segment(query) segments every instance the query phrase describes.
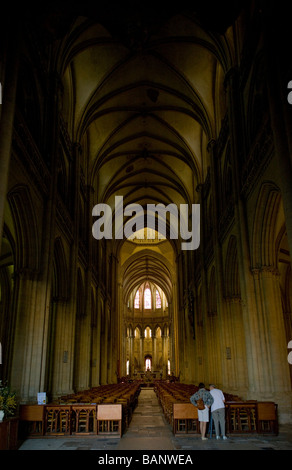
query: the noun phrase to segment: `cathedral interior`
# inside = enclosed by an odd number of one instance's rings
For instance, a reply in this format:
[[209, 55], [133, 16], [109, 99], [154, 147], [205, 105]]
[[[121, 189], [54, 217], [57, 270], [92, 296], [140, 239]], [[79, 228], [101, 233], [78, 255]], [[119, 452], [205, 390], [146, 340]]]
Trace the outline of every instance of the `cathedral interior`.
[[[1, 89], [0, 122], [0, 334], [1, 352], [0, 377], [16, 390], [21, 403], [36, 403], [37, 392], [46, 392], [50, 399], [125, 379], [138, 380], [174, 378], [185, 384], [215, 383], [224, 391], [248, 399], [275, 401], [278, 405], [280, 423], [292, 422], [292, 366], [288, 360], [288, 344], [292, 339], [292, 278], [290, 253], [292, 245], [292, 108], [287, 99], [292, 70], [283, 46], [292, 39], [286, 11], [276, 1], [245, 1], [139, 2], [108, 2], [48, 3], [1, 15], [0, 72]], [[166, 237], [160, 234], [157, 217], [155, 227], [134, 223], [130, 215], [122, 215], [122, 228], [132, 221], [133, 236], [94, 237], [95, 205], [104, 203], [116, 215], [115, 197], [122, 195], [124, 206], [146, 208], [150, 205], [200, 206], [200, 244], [195, 249], [183, 250], [182, 233], [175, 237], [168, 216]], [[117, 233], [118, 223], [114, 221], [113, 234]]]

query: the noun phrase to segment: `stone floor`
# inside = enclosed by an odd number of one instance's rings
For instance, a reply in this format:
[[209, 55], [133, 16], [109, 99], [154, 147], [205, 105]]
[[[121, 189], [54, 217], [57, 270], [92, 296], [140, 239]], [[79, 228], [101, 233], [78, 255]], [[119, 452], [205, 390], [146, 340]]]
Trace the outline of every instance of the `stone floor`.
[[126, 451], [160, 451], [190, 454], [198, 450], [237, 450], [241, 451], [258, 450], [292, 450], [292, 424], [281, 427], [278, 436], [265, 435], [231, 436], [225, 441], [212, 438], [205, 441], [201, 440], [200, 436], [174, 436], [171, 427], [166, 421], [153, 389], [146, 388], [141, 390], [139, 397], [138, 405], [135, 410], [129, 427], [121, 438], [102, 438], [94, 436], [84, 437], [29, 439], [23, 442], [19, 449], [20, 451], [27, 450], [86, 450], [115, 451], [115, 454]]

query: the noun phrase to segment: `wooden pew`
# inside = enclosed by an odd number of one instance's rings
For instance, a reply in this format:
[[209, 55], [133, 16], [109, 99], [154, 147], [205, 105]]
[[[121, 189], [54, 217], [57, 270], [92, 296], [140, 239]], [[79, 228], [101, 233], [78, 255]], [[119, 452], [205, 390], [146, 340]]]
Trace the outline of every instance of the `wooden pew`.
[[190, 403], [173, 403], [173, 431], [174, 435], [182, 433], [186, 434], [195, 433], [199, 432], [198, 412], [196, 407]]
[[116, 437], [118, 435], [120, 438], [122, 435], [122, 404], [101, 404], [97, 406], [97, 435], [102, 436], [106, 435], [107, 437], [112, 436]]
[[71, 406], [59, 405], [45, 405], [44, 430], [44, 435], [71, 435]]
[[226, 429], [227, 433], [231, 434], [252, 433], [256, 433], [257, 431], [256, 413], [257, 413], [257, 401], [251, 402], [237, 401], [235, 402], [225, 402], [226, 414]]
[[[258, 402], [255, 400], [244, 401], [235, 395], [224, 393], [225, 398], [226, 428], [227, 434], [262, 433], [272, 433], [277, 434], [278, 430], [277, 405], [272, 402]], [[175, 433], [182, 432], [186, 427], [186, 423], [183, 423], [183, 417], [179, 424], [181, 429], [177, 429], [179, 417], [174, 418], [174, 411], [176, 404], [189, 401], [191, 395], [199, 389], [193, 385], [189, 385], [178, 383], [159, 382], [155, 384], [155, 389], [158, 399], [166, 418], [172, 425]], [[191, 413], [189, 417], [186, 415], [185, 419], [191, 421]], [[191, 407], [189, 412], [193, 413]]]
[[258, 433], [269, 433], [278, 434], [278, 424], [277, 409], [277, 405], [273, 402], [257, 402], [257, 427]]
[[83, 435], [96, 434], [97, 430], [96, 416], [97, 414], [97, 406], [95, 405], [81, 404], [71, 405], [71, 433], [77, 435]]
[[45, 432], [44, 423], [45, 409], [45, 405], [20, 405], [20, 411], [19, 409], [20, 416], [20, 420], [21, 428], [20, 432], [25, 435], [38, 436], [43, 436]]

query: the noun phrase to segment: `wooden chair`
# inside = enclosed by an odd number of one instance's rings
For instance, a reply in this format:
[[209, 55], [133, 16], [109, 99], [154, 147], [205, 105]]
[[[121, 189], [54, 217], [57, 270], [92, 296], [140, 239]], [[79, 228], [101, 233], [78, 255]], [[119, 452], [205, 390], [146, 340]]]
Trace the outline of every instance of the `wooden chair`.
[[226, 415], [227, 429], [227, 433], [252, 433], [256, 432], [257, 428], [256, 423], [256, 402], [226, 402]]
[[55, 435], [60, 434], [58, 435], [71, 434], [71, 406], [64, 406], [56, 405], [54, 406], [46, 406], [45, 421], [45, 434], [48, 435], [52, 434]]
[[187, 434], [194, 433], [199, 433], [198, 416], [198, 411], [196, 407], [190, 403], [173, 403], [173, 431], [174, 435], [181, 433]]
[[271, 433], [278, 434], [278, 424], [277, 409], [277, 405], [273, 402], [257, 402], [257, 427], [258, 433]]
[[44, 421], [45, 421], [45, 405], [20, 405], [20, 422], [24, 424], [25, 429], [25, 433], [32, 436], [42, 436], [45, 431]]
[[122, 404], [100, 404], [97, 408], [97, 435], [117, 436], [117, 435], [121, 437], [122, 433]]
[[72, 405], [72, 434], [96, 434], [97, 429], [96, 416], [96, 405]]

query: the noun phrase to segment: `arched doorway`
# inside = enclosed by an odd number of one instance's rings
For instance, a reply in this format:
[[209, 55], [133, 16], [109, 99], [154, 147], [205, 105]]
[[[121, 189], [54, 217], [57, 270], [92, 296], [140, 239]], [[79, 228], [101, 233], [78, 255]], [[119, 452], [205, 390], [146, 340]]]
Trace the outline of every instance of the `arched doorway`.
[[[170, 323], [168, 300], [163, 290], [153, 282], [145, 281], [136, 289], [131, 292], [127, 304], [127, 308], [124, 313], [124, 322], [126, 323], [127, 339], [122, 338], [122, 343], [125, 349], [124, 353], [126, 360], [126, 371], [129, 376], [142, 376], [147, 371], [152, 371], [157, 377], [163, 375], [165, 378], [168, 374], [168, 359], [171, 353], [170, 345], [169, 330]], [[131, 335], [132, 325], [134, 325], [133, 335]]]
[[175, 356], [173, 352], [176, 346], [172, 342], [169, 332], [173, 330], [177, 320], [173, 300], [176, 295], [176, 266], [173, 246], [167, 239], [159, 240], [157, 236], [152, 240], [134, 238], [130, 240], [125, 240], [121, 246], [119, 254], [120, 261], [119, 265], [120, 269], [118, 275], [122, 279], [121, 292], [123, 302], [120, 306], [119, 314], [120, 320], [124, 326], [120, 331], [121, 376], [128, 375], [132, 377], [141, 377], [148, 369], [157, 376], [168, 377], [168, 361], [170, 357], [175, 371]]
[[150, 355], [146, 355], [144, 358], [144, 362], [145, 366], [144, 364], [145, 370], [147, 372], [152, 370], [152, 356]]

